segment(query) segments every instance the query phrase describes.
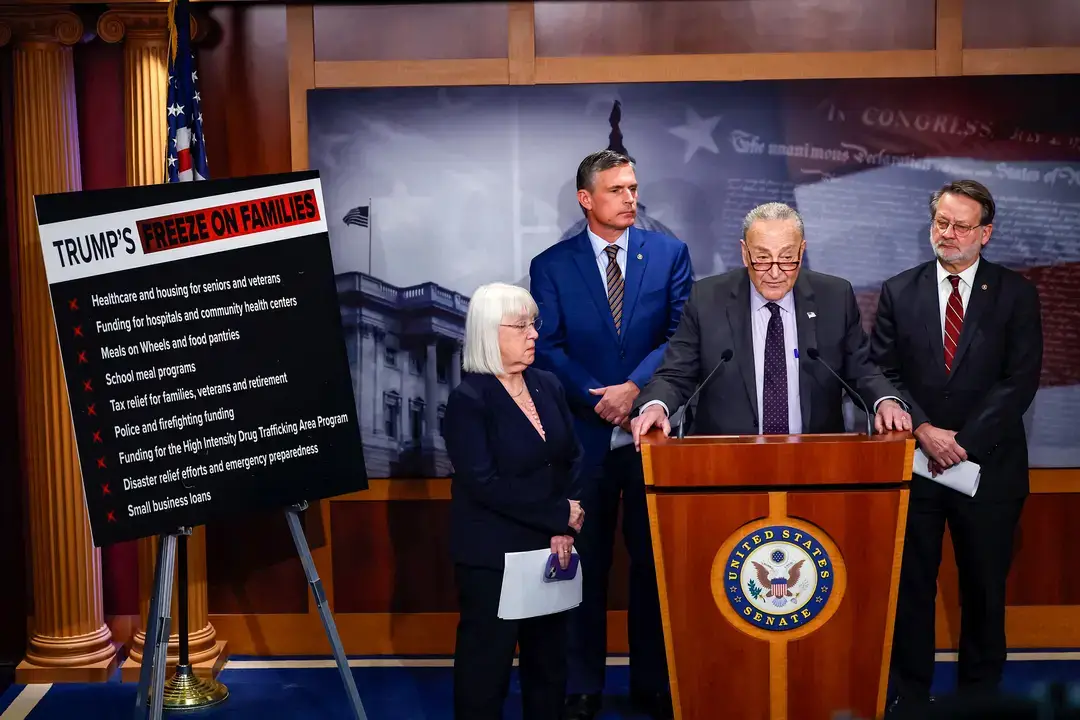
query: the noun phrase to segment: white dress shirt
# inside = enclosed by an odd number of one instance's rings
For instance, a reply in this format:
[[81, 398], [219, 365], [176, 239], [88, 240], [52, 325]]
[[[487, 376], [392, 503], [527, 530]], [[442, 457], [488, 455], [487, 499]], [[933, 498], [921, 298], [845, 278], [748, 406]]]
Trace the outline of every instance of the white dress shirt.
[[[780, 307], [780, 316], [783, 324], [784, 344], [784, 356], [786, 361], [788, 406], [788, 434], [798, 434], [802, 432], [802, 421], [801, 414], [797, 326], [793, 293], [790, 291], [775, 303]], [[764, 428], [763, 411], [764, 358], [768, 325], [773, 315], [767, 305], [770, 301], [763, 297], [751, 283], [750, 292], [750, 308], [758, 413], [758, 429]]]
[[[607, 296], [607, 270], [609, 259], [605, 248], [612, 244], [592, 232], [591, 228], [587, 228], [587, 234], [594, 252], [605, 297]], [[613, 243], [620, 249], [616, 253], [616, 261], [625, 284], [625, 272], [627, 260], [629, 228]], [[632, 435], [616, 425], [613, 429], [610, 445], [611, 450], [633, 443]]]
[[[946, 308], [953, 289], [952, 284], [947, 278], [952, 274], [945, 269], [939, 260], [936, 264], [937, 276], [937, 285], [939, 297], [939, 312], [943, 343], [944, 343]], [[958, 289], [961, 299], [965, 317], [975, 277], [980, 260], [976, 258], [975, 262], [968, 268], [958, 274], [960, 278]]]

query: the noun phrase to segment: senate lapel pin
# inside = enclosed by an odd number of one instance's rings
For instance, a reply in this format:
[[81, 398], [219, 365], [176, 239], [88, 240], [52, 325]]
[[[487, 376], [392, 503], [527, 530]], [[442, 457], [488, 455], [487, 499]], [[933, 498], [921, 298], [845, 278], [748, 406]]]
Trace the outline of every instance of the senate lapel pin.
[[[638, 260], [642, 260], [643, 259], [643, 255], [639, 253], [636, 257]], [[984, 288], [985, 290], [985, 285]]]
[[987, 291], [988, 287], [986, 283], [982, 284], [981, 289], [985, 291], [986, 289]]

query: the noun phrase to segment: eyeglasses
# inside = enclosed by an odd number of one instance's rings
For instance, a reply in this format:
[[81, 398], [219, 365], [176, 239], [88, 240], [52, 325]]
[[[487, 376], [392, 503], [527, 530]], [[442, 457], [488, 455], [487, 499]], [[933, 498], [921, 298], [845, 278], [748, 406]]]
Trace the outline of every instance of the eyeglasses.
[[771, 268], [775, 265], [782, 271], [787, 272], [791, 272], [797, 269], [800, 263], [799, 261], [772, 261], [770, 262], [750, 262], [753, 269], [762, 273], [771, 271]]
[[504, 327], [513, 328], [521, 332], [527, 332], [530, 327], [538, 331], [542, 325], [542, 318], [538, 317], [533, 320], [534, 321], [524, 323], [512, 324], [502, 324], [499, 326]]
[[957, 238], [961, 238], [965, 237], [973, 230], [982, 226], [980, 225], [973, 226], [949, 221], [943, 218], [937, 218], [934, 222], [934, 226], [939, 233], [943, 235], [952, 227], [954, 233]]

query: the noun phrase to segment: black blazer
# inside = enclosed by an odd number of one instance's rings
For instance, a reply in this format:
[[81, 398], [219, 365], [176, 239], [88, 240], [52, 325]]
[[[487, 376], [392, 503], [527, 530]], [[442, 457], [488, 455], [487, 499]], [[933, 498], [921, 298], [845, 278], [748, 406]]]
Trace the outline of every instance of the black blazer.
[[[759, 434], [757, 398], [750, 304], [750, 280], [747, 270], [742, 268], [698, 281], [693, 288], [677, 330], [670, 340], [661, 365], [635, 402], [635, 409], [654, 399], [663, 401], [671, 414], [688, 399], [729, 348], [734, 357], [714, 375], [698, 397], [694, 420], [687, 433], [717, 435]], [[805, 350], [815, 346], [824, 360], [857, 391], [873, 413], [874, 402], [886, 396], [901, 397], [869, 359], [868, 344], [852, 287], [847, 280], [803, 269], [794, 284], [798, 347], [800, 352], [800, 404], [803, 433], [844, 433], [843, 388], [821, 363], [809, 359]]]
[[[1043, 350], [1040, 301], [1036, 287], [1019, 273], [981, 258], [976, 272], [951, 373], [945, 367], [935, 260], [912, 268], [884, 282], [871, 341], [871, 355], [910, 406], [914, 428], [927, 421], [937, 427], [957, 431], [956, 439], [971, 460], [981, 465], [982, 475], [976, 500], [995, 500], [1022, 497], [1028, 492], [1028, 453], [1023, 417], [1039, 387]], [[913, 483], [928, 481], [914, 476]]]
[[445, 442], [452, 465], [451, 548], [455, 563], [499, 569], [504, 568], [504, 553], [536, 550], [549, 547], [552, 535], [577, 534], [568, 526], [570, 507], [568, 499], [580, 498], [579, 483], [583, 454], [561, 384], [552, 373], [529, 367], [523, 374], [547, 436], [544, 440], [495, 376], [467, 373], [449, 395], [444, 418]]

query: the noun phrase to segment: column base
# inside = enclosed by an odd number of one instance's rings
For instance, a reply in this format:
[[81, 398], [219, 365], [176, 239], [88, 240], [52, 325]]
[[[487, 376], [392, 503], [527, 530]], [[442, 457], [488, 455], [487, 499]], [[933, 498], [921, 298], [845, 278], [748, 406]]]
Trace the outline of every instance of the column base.
[[17, 667], [15, 674], [15, 683], [21, 684], [82, 683], [97, 683], [109, 681], [117, 667], [118, 659], [114, 653], [111, 657], [91, 664], [56, 667], [57, 666], [38, 666], [24, 659]]
[[[209, 679], [215, 679], [221, 671], [228, 659], [227, 641], [215, 641], [212, 655], [192, 664], [192, 670], [197, 677]], [[129, 656], [121, 667], [121, 681], [126, 682], [138, 682], [141, 669], [141, 662]], [[178, 659], [173, 655], [169, 655], [166, 662], [167, 668], [166, 681], [171, 677], [176, 667]]]

